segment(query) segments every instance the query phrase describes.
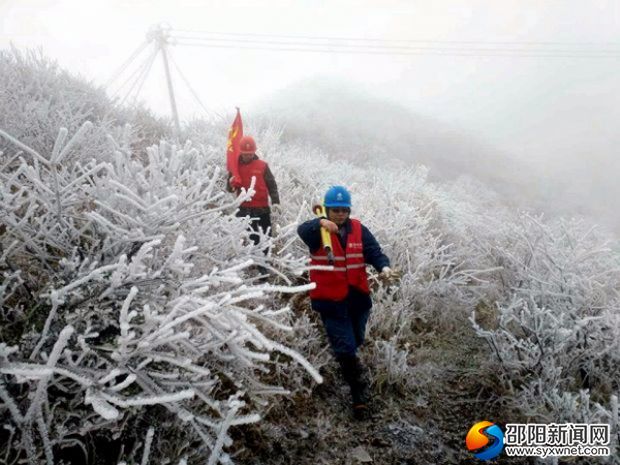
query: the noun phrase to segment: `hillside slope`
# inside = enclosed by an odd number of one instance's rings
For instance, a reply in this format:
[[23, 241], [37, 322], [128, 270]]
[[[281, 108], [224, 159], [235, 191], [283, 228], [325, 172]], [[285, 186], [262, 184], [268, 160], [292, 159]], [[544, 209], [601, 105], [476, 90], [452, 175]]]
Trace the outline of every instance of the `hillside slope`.
[[[224, 191], [223, 152], [228, 122], [187, 124], [181, 143], [167, 138], [165, 123], [151, 118], [123, 118], [128, 109], [117, 109], [103, 94], [39, 59], [5, 52], [0, 84], [16, 79], [37, 83], [35, 87], [12, 84], [13, 94], [0, 98], [0, 114], [12, 112], [14, 124], [3, 119], [1, 165], [0, 300], [3, 324], [0, 330], [0, 409], [7, 425], [0, 434], [0, 443], [7, 463], [165, 463], [357, 463], [363, 448], [376, 463], [473, 463], [461, 441], [475, 421], [611, 423], [614, 450], [607, 463], [617, 463], [618, 399], [620, 372], [620, 257], [607, 233], [580, 219], [547, 221], [538, 214], [513, 210], [489, 187], [466, 177], [445, 185], [429, 181], [428, 168], [398, 161], [380, 166], [335, 159], [326, 146], [286, 138], [277, 126], [245, 120], [246, 133], [254, 134], [279, 183], [284, 211], [274, 217], [274, 234], [257, 247], [248, 240], [247, 221], [234, 215], [240, 201]], [[362, 354], [372, 380], [374, 420], [355, 424], [317, 317], [308, 307], [305, 272], [308, 252], [296, 236], [296, 224], [311, 216], [310, 207], [331, 184], [345, 184], [353, 193], [353, 211], [373, 232], [404, 278], [396, 288], [384, 288], [370, 269], [375, 304]], [[256, 264], [270, 269], [269, 283], [259, 283]]]

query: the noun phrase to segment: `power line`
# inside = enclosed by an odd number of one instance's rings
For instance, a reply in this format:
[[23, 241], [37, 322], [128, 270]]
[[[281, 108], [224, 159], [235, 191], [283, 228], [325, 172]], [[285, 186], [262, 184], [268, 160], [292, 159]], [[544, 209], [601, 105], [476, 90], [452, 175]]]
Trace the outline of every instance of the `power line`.
[[122, 105], [131, 95], [135, 87], [141, 82], [141, 83], [138, 87], [138, 94], [141, 89], [142, 85], [146, 79], [147, 76], [154, 62], [157, 55], [157, 49], [154, 49], [139, 69], [139, 72], [137, 77], [121, 101], [119, 105]]
[[555, 50], [549, 51], [542, 49], [538, 50], [512, 49], [487, 49], [465, 48], [454, 49], [435, 47], [423, 48], [419, 47], [405, 50], [372, 48], [360, 49], [332, 46], [327, 45], [308, 47], [303, 44], [285, 43], [279, 45], [273, 44], [255, 45], [243, 43], [231, 42], [220, 43], [216, 42], [207, 42], [184, 40], [178, 40], [175, 45], [194, 46], [209, 48], [215, 48], [275, 51], [320, 53], [333, 54], [393, 55], [409, 56], [416, 55], [479, 57], [529, 57], [552, 58], [620, 58], [620, 50], [585, 53], [580, 51], [562, 50]]
[[530, 46], [534, 43], [496, 43], [468, 42], [477, 46], [464, 46], [464, 43], [439, 41], [390, 41], [336, 38], [301, 36], [289, 36], [243, 33], [218, 33], [221, 37], [209, 37], [214, 33], [204, 33], [198, 36], [189, 36], [173, 31], [170, 36], [174, 43], [181, 45], [200, 46], [218, 48], [230, 48], [298, 52], [364, 54], [373, 55], [420, 55], [424, 54], [458, 56], [498, 56], [588, 58], [620, 58], [620, 48], [584, 48], [586, 44], [576, 44], [582, 48], [568, 47], [564, 44], [560, 49], [556, 44], [552, 48], [549, 43]]
[[422, 39], [390, 39], [378, 38], [356, 37], [313, 36], [306, 35], [253, 33], [243, 33], [208, 31], [183, 30], [174, 29], [173, 34], [181, 36], [184, 34], [190, 34], [201, 36], [207, 36], [212, 35], [234, 37], [253, 37], [277, 39], [312, 40], [324, 40], [358, 42], [393, 43], [415, 43], [438, 44], [467, 44], [490, 45], [513, 45], [517, 46], [528, 45], [537, 45], [544, 46], [551, 45], [574, 46], [616, 46], [620, 47], [620, 42], [576, 42], [554, 41], [476, 41], [454, 40]]
[[[427, 40], [417, 39], [388, 39], [271, 34], [195, 31], [165, 29], [161, 28], [149, 32], [147, 37], [110, 78], [106, 84], [107, 88], [126, 71], [148, 45], [155, 42], [157, 46], [120, 86], [113, 95], [114, 98], [131, 82], [129, 89], [121, 100], [121, 105], [136, 91], [131, 101], [135, 102], [148, 76], [158, 53], [161, 49], [165, 62], [167, 45], [190, 46], [217, 49], [258, 50], [276, 52], [291, 52], [333, 54], [388, 56], [423, 56], [482, 57], [579, 58], [620, 58], [620, 43], [610, 42], [599, 43], [589, 42], [483, 41]], [[195, 100], [208, 115], [216, 114], [207, 109], [174, 58], [170, 55], [171, 61]], [[171, 101], [175, 100], [170, 87]], [[173, 114], [175, 110], [173, 101]]]
[[217, 112], [208, 110], [206, 106], [203, 103], [196, 91], [194, 90], [189, 81], [181, 70], [179, 66], [174, 58], [170, 52], [169, 55], [170, 60], [182, 79], [185, 84], [194, 98], [197, 102], [202, 108], [209, 117], [212, 117], [212, 115], [216, 115], [220, 119], [224, 119], [222, 115]]
[[143, 61], [139, 64], [137, 66], [119, 87], [115, 90], [111, 96], [113, 98], [119, 96], [125, 87], [131, 82], [136, 82], [132, 80], [138, 76], [152, 57], [156, 50], [152, 50], [150, 54], [146, 55]]
[[146, 48], [149, 42], [145, 40], [140, 44], [123, 64], [112, 74], [108, 80], [104, 85], [105, 87], [109, 87], [113, 81], [117, 79], [141, 52]]
[[131, 101], [131, 105], [135, 104], [144, 85], [147, 79], [151, 69], [156, 59], [157, 53], [158, 52], [154, 52], [152, 58], [142, 74], [142, 77], [140, 82]]

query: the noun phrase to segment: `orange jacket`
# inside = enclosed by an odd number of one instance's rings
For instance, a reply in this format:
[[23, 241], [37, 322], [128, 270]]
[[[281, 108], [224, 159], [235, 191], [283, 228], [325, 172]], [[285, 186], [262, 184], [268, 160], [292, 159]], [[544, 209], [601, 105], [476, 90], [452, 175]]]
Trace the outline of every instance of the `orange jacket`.
[[251, 183], [252, 177], [256, 178], [254, 189], [256, 192], [250, 201], [245, 202], [241, 204], [241, 207], [248, 207], [252, 208], [261, 207], [269, 207], [269, 202], [268, 191], [264, 176], [267, 165], [266, 162], [259, 159], [254, 159], [249, 164], [239, 163], [239, 172], [241, 179], [242, 186], [247, 189]]
[[[249, 188], [252, 176], [256, 177], [255, 189], [256, 193], [251, 201], [245, 202], [241, 205], [242, 208], [265, 209], [265, 213], [269, 213], [269, 206], [268, 197], [270, 197], [272, 204], [278, 204], [280, 203], [277, 185], [274, 177], [267, 163], [261, 160], [255, 155], [248, 163], [239, 162], [239, 174], [241, 178], [241, 187]], [[231, 185], [229, 181], [226, 187], [229, 192], [233, 192], [238, 191], [235, 186]], [[232, 173], [228, 172], [228, 177], [232, 178]]]
[[[360, 220], [351, 219], [351, 231], [347, 237], [346, 250], [342, 248], [337, 234], [331, 234], [333, 251], [335, 262], [332, 270], [310, 270], [310, 281], [316, 283], [316, 288], [310, 291], [310, 299], [316, 299], [338, 301], [345, 299], [348, 294], [350, 286], [365, 294], [370, 294], [363, 253], [362, 230]], [[320, 265], [329, 266], [327, 254], [321, 246], [311, 257], [311, 265]]]

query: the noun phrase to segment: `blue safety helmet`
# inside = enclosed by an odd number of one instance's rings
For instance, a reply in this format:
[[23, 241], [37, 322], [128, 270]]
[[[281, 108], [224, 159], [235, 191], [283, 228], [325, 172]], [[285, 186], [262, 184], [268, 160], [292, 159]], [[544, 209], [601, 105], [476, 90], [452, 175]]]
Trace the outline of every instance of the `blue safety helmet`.
[[345, 187], [341, 186], [331, 186], [327, 191], [324, 198], [324, 205], [326, 208], [339, 207], [351, 207], [351, 196], [349, 192]]

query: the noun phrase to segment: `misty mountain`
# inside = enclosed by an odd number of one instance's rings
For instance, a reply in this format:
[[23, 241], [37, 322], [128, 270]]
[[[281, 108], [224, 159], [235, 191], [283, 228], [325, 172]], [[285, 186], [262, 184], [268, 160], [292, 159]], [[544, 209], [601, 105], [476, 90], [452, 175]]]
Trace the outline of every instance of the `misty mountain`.
[[[473, 177], [501, 195], [506, 203], [528, 209], [540, 210], [551, 216], [562, 215], [583, 215], [616, 230], [620, 227], [620, 221], [605, 198], [616, 190], [611, 184], [608, 172], [601, 168], [608, 165], [612, 170], [618, 163], [610, 165], [602, 160], [601, 141], [585, 139], [579, 144], [579, 152], [584, 156], [567, 160], [557, 154], [566, 153], [570, 138], [561, 136], [563, 129], [547, 125], [547, 137], [558, 142], [555, 160], [551, 162], [549, 145], [537, 147], [534, 138], [524, 139], [507, 151], [467, 132], [399, 104], [373, 97], [347, 82], [314, 78], [301, 81], [267, 97], [255, 110], [266, 119], [283, 127], [283, 141], [304, 143], [323, 150], [333, 159], [343, 159], [365, 163], [382, 163], [393, 160], [430, 167], [430, 180], [450, 182], [461, 176]], [[581, 108], [584, 122], [589, 117], [587, 111]]]
[[259, 107], [261, 112], [283, 127], [283, 140], [306, 143], [324, 150], [332, 158], [369, 163], [396, 160], [414, 164], [422, 164], [430, 168], [430, 178], [434, 180], [453, 180], [465, 174], [476, 178], [509, 198], [524, 188], [536, 182], [536, 175], [529, 173], [525, 165], [499, 150], [459, 129], [414, 112], [401, 105], [370, 96], [344, 82], [308, 79], [284, 89], [280, 92], [269, 97]]

